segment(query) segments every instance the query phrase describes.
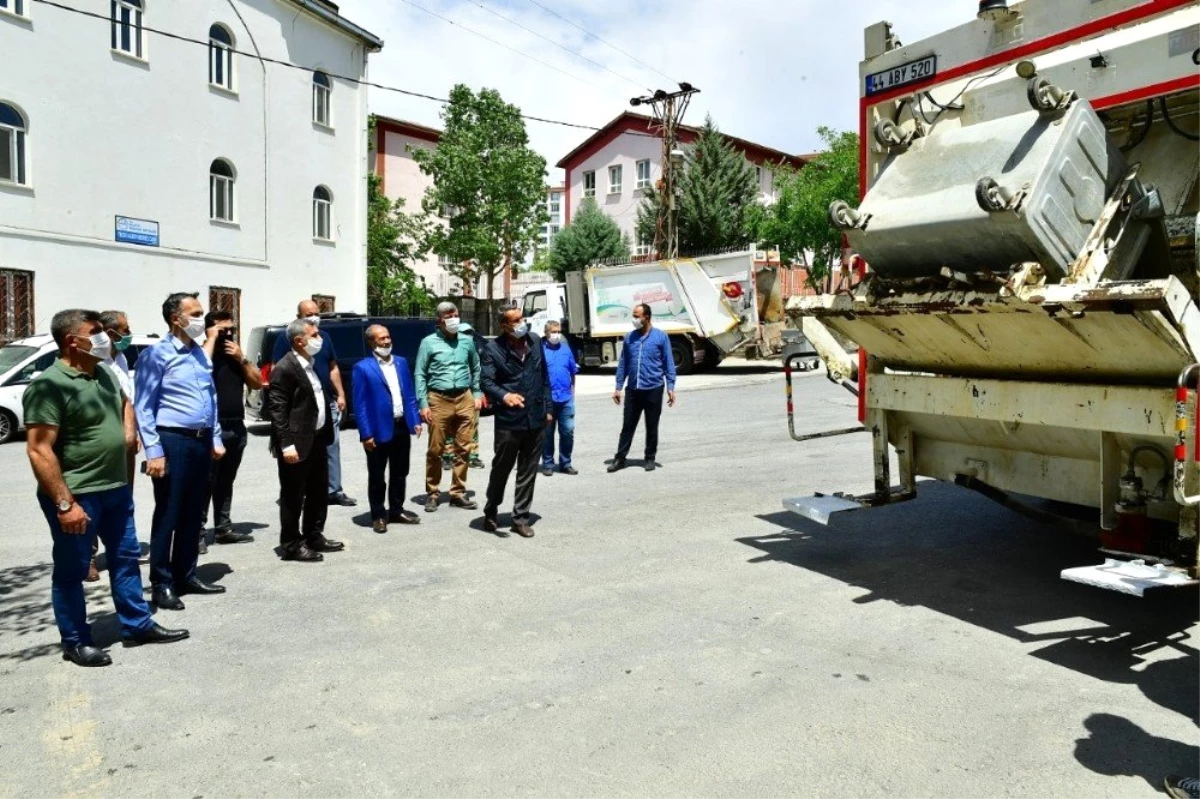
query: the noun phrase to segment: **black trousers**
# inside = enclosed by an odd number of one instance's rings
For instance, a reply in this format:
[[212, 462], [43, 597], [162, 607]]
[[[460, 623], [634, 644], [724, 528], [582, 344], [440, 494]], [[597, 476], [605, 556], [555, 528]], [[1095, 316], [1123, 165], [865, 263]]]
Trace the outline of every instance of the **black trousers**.
[[487, 501], [484, 509], [485, 517], [494, 518], [503, 499], [510, 473], [516, 465], [516, 480], [512, 516], [512, 524], [528, 524], [536, 479], [540, 466], [545, 429], [521, 430], [504, 429], [497, 427], [495, 431], [494, 458], [487, 490]]
[[395, 434], [392, 440], [382, 444], [376, 439], [374, 451], [366, 451], [368, 474], [368, 495], [372, 520], [388, 519], [389, 513], [395, 514], [401, 512], [406, 492], [406, 479], [409, 473], [411, 439], [403, 420], [398, 420]]
[[285, 548], [295, 548], [303, 541], [314, 542], [322, 536], [327, 516], [328, 502], [328, 474], [327, 443], [316, 441], [306, 459], [294, 464], [287, 464], [281, 454], [277, 459], [280, 487], [280, 545]]
[[[231, 529], [231, 507], [234, 483], [238, 474], [248, 440], [248, 434], [243, 420], [237, 419], [222, 420], [222, 441], [226, 451], [221, 460], [214, 460], [211, 468], [209, 486], [215, 528], [222, 530]], [[207, 522], [208, 503], [206, 503], [204, 521]]]
[[643, 390], [626, 388], [624, 400], [624, 419], [616, 455], [617, 460], [624, 460], [628, 455], [640, 417], [645, 413], [645, 459], [652, 462], [657, 456], [659, 423], [662, 412], [664, 389], [660, 387], [655, 389]]

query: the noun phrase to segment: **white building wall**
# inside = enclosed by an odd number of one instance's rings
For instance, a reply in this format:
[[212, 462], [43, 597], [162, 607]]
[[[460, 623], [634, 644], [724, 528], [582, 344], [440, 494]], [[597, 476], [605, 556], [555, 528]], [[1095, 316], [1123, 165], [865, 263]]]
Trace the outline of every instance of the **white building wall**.
[[[208, 48], [145, 32], [144, 63], [111, 51], [109, 22], [27, 2], [28, 22], [0, 16], [0, 49], [6, 64], [0, 99], [19, 108], [28, 122], [29, 187], [0, 185], [0, 268], [35, 272], [35, 332], [47, 332], [53, 312], [68, 307], [127, 309], [136, 333], [161, 331], [160, 305], [171, 291], [198, 291], [206, 307], [210, 286], [240, 288], [242, 329], [292, 318], [297, 300], [316, 294], [335, 296], [337, 310], [366, 310], [366, 88], [333, 79], [331, 129], [312, 122], [312, 74], [235, 55], [235, 94], [208, 85]], [[223, 23], [234, 35], [236, 49], [356, 78], [366, 78], [365, 44], [283, 0], [145, 1], [144, 25], [207, 41], [210, 24]], [[220, 156], [236, 167], [235, 219], [233, 225], [209, 220], [209, 165]], [[115, 215], [158, 221], [161, 247], [148, 247], [114, 242]], [[313, 240], [312, 192], [321, 183], [333, 194], [333, 243]], [[76, 0], [75, 7], [108, 17], [108, 0]]]

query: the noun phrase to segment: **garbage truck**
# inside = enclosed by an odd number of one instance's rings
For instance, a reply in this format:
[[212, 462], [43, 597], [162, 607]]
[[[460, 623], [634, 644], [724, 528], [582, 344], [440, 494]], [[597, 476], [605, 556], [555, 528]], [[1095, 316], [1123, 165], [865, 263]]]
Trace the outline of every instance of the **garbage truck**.
[[581, 365], [596, 366], [616, 362], [625, 335], [631, 330], [634, 306], [644, 303], [650, 306], [655, 326], [668, 333], [678, 373], [687, 374], [697, 368], [714, 366], [734, 352], [752, 359], [785, 358], [796, 369], [813, 369], [819, 362], [817, 354], [798, 331], [790, 328], [784, 313], [778, 254], [753, 248], [692, 258], [597, 266], [567, 273], [565, 283], [540, 285], [524, 294], [523, 313], [534, 331], [540, 334], [548, 320], [560, 321]]
[[[859, 84], [861, 196], [857, 202], [834, 202], [828, 216], [866, 268], [852, 291], [790, 300], [787, 309], [821, 352], [831, 377], [859, 393], [859, 421], [870, 435], [875, 490], [863, 496], [839, 491], [783, 500], [788, 509], [821, 523], [915, 498], [921, 477], [954, 482], [1033, 515], [1070, 508], [1098, 538], [1103, 562], [1065, 570], [1062, 578], [1140, 596], [1148, 589], [1197, 583], [1200, 434], [1195, 417], [1200, 355], [1197, 254], [1200, 76], [1200, 4], [1194, 0], [983, 0], [960, 27], [905, 45], [886, 21], [867, 29]], [[795, 431], [798, 440], [828, 433]]]

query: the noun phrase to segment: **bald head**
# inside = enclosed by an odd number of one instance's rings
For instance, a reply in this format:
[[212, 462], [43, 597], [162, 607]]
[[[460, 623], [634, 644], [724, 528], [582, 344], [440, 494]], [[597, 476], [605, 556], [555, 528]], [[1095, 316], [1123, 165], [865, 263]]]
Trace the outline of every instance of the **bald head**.
[[367, 342], [371, 347], [376, 346], [378, 339], [381, 334], [390, 338], [387, 328], [379, 324], [375, 324], [368, 326], [364, 334]]
[[301, 318], [319, 315], [319, 307], [315, 301], [308, 299], [300, 302], [297, 307], [297, 318]]
[[374, 324], [368, 327], [365, 332], [365, 336], [368, 346], [381, 358], [386, 360], [390, 358], [392, 343], [392, 339], [389, 331], [384, 325]]

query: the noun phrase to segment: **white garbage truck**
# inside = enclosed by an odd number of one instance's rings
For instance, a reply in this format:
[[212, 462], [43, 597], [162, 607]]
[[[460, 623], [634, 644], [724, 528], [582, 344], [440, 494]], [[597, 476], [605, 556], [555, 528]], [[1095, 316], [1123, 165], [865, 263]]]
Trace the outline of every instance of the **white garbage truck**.
[[1194, 0], [984, 0], [960, 26], [922, 41], [901, 44], [888, 22], [867, 28], [860, 74], [861, 201], [832, 205], [829, 218], [868, 267], [852, 292], [791, 300], [787, 308], [825, 356], [831, 377], [858, 386], [860, 420], [873, 439], [874, 491], [866, 495], [826, 494], [785, 500], [785, 507], [818, 521], [914, 498], [920, 476], [955, 482], [1033, 514], [1059, 508], [1090, 509], [1105, 562], [1063, 572], [1064, 578], [1141, 596], [1148, 587], [1195, 584], [1200, 493], [1195, 393], [1200, 357], [1197, 254], [1200, 76], [1200, 4]]

